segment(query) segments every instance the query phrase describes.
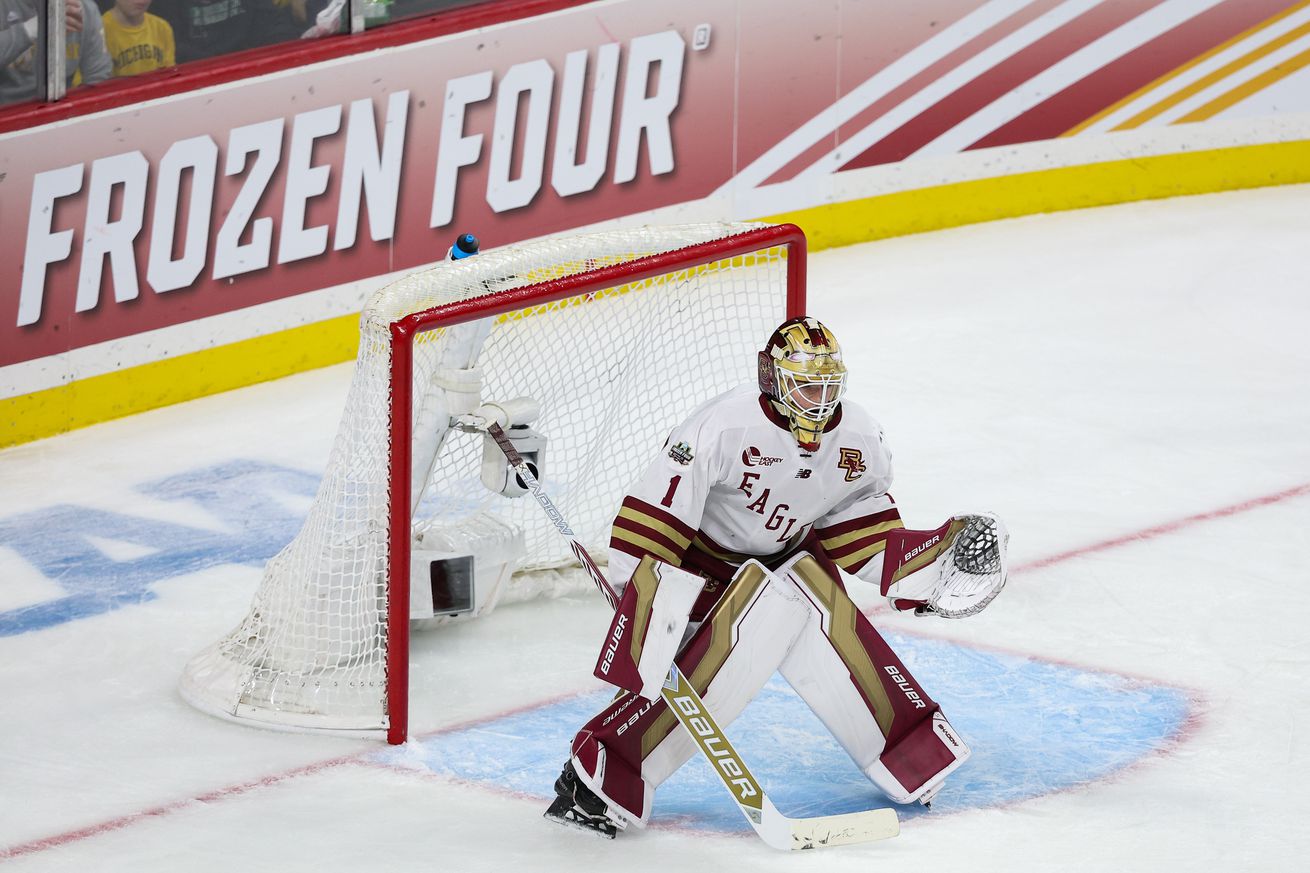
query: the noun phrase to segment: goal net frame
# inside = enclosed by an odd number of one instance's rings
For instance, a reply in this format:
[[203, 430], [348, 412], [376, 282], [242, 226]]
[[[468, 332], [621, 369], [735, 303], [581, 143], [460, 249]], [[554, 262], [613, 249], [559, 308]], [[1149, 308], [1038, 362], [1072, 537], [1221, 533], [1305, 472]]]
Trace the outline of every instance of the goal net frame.
[[[408, 735], [410, 590], [408, 584], [394, 584], [395, 580], [408, 579], [409, 551], [394, 545], [408, 543], [412, 523], [408, 491], [411, 474], [412, 418], [412, 370], [414, 337], [423, 331], [517, 311], [539, 304], [637, 282], [676, 270], [697, 267], [768, 248], [787, 247], [787, 317], [801, 315], [806, 297], [806, 238], [798, 226], [786, 224], [769, 226], [705, 243], [514, 289], [494, 295], [450, 303], [410, 315], [391, 324], [392, 341], [390, 431], [391, 452], [387, 483], [391, 493], [387, 584], [388, 591], [387, 694], [389, 717], [387, 739], [390, 744], [403, 744]], [[394, 386], [406, 386], [406, 390], [395, 391]]]
[[[415, 347], [418, 337], [435, 329], [452, 327], [620, 288], [664, 276], [778, 249], [785, 254], [785, 315], [789, 318], [803, 314], [806, 300], [807, 243], [803, 231], [793, 224], [765, 225], [723, 224], [723, 235], [716, 238], [538, 282], [437, 305], [397, 317], [388, 316], [389, 370], [386, 487], [386, 542], [385, 577], [381, 582], [385, 603], [385, 624], [379, 641], [384, 648], [385, 683], [381, 723], [376, 729], [319, 727], [238, 713], [237, 708], [202, 700], [186, 685], [192, 678], [184, 672], [183, 697], [206, 712], [250, 724], [281, 729], [375, 734], [384, 728], [389, 744], [402, 744], [408, 737], [410, 700], [411, 540], [413, 524], [411, 494], [413, 471]], [[705, 225], [687, 225], [704, 236]], [[677, 232], [677, 225], [656, 230]], [[766, 337], [751, 338], [762, 343]]]

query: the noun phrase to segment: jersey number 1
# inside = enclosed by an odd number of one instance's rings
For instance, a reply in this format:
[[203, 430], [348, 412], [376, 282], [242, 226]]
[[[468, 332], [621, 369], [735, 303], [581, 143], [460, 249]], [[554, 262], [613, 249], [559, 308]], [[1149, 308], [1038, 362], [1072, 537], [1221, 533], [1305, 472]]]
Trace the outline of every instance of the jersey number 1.
[[671, 508], [673, 498], [681, 479], [681, 475], [676, 475], [671, 478], [667, 492], [661, 501], [662, 506]]

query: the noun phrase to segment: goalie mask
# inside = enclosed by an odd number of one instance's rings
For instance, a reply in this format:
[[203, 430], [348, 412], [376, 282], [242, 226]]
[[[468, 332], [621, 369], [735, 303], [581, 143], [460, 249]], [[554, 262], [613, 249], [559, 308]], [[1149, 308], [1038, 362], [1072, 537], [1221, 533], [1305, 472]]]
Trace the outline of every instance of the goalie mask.
[[802, 448], [811, 451], [817, 449], [823, 432], [836, 412], [845, 389], [846, 370], [838, 343], [832, 333], [815, 318], [802, 317], [785, 322], [773, 334], [759, 355], [759, 385], [761, 391], [787, 420], [792, 434]]

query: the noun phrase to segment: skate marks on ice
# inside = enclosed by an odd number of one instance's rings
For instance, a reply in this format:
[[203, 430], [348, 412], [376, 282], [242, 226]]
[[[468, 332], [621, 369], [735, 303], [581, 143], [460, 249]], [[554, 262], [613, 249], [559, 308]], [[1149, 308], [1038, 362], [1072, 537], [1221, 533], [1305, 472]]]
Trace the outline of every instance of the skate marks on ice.
[[[952, 777], [934, 801], [931, 814], [917, 805], [898, 808], [903, 819], [1017, 802], [1107, 778], [1150, 755], [1173, 749], [1198, 717], [1200, 703], [1182, 689], [1020, 655], [983, 651], [936, 639], [887, 632], [886, 637], [922, 685], [934, 695], [973, 749], [973, 757]], [[783, 813], [793, 816], [837, 815], [886, 803], [817, 719], [777, 675], [727, 731]], [[406, 767], [423, 766], [437, 774], [476, 782], [518, 795], [540, 796], [544, 807], [575, 730], [613, 697], [603, 689], [412, 741], [409, 748], [380, 751], [377, 762]], [[717, 779], [703, 760], [694, 757], [657, 791], [652, 825], [733, 833], [747, 830], [737, 811], [722, 798]]]

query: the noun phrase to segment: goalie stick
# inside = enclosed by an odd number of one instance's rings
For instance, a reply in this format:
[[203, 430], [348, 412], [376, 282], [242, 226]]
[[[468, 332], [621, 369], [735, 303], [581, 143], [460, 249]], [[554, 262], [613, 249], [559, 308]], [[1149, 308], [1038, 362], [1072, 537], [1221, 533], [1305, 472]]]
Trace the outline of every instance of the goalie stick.
[[[775, 849], [799, 850], [866, 842], [895, 837], [899, 832], [899, 821], [895, 809], [883, 808], [831, 816], [791, 818], [779, 812], [733, 747], [700, 696], [675, 663], [672, 667], [661, 691], [662, 696], [680, 724], [686, 729], [744, 816], [764, 842]], [[585, 549], [497, 422], [493, 421], [485, 426], [515, 471], [562, 536], [568, 540], [573, 553], [612, 608], [617, 609], [619, 600], [614, 590]]]

